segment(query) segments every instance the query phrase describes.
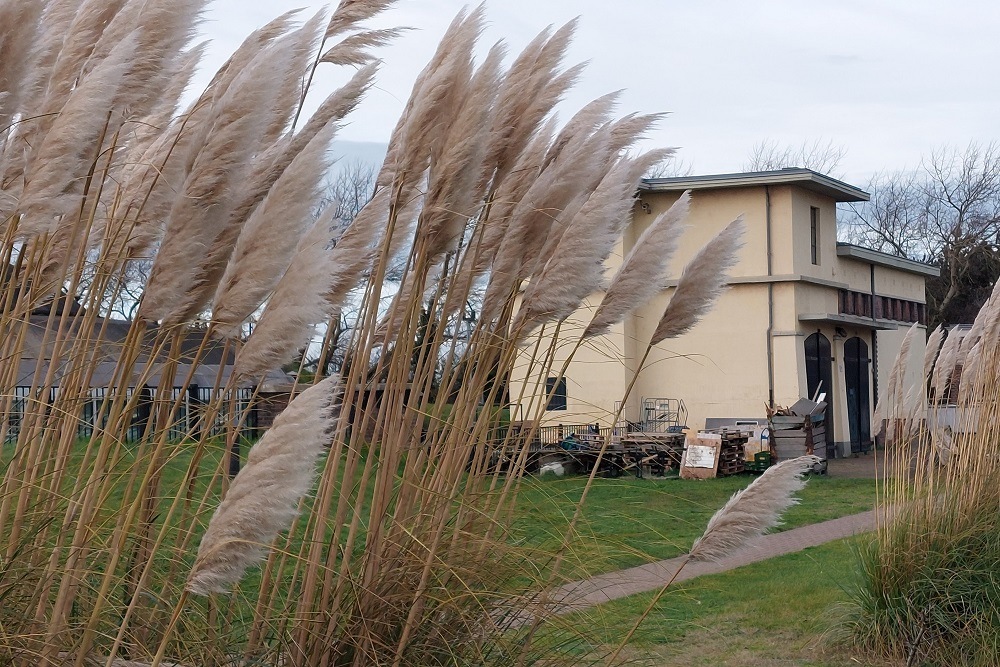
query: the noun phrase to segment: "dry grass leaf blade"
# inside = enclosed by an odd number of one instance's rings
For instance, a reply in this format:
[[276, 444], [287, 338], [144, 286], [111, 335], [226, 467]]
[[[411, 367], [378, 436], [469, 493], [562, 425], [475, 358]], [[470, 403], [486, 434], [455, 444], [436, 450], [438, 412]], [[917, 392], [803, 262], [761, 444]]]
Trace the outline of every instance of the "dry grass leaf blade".
[[704, 533], [694, 543], [687, 559], [693, 561], [719, 560], [733, 554], [742, 548], [752, 539], [777, 526], [784, 511], [798, 502], [794, 495], [804, 487], [806, 482], [803, 476], [820, 458], [813, 456], [805, 456], [785, 461], [772, 466], [746, 488], [734, 494], [731, 498], [710, 520]]
[[186, 590], [198, 595], [226, 591], [241, 578], [247, 569], [261, 560], [272, 540], [289, 525], [296, 515], [299, 502], [313, 486], [316, 462], [324, 450], [338, 415], [334, 405], [339, 393], [339, 378], [331, 377], [311, 387], [292, 400], [260, 441], [249, 452], [246, 465], [235, 478], [212, 518], [199, 546], [197, 557], [187, 580]]

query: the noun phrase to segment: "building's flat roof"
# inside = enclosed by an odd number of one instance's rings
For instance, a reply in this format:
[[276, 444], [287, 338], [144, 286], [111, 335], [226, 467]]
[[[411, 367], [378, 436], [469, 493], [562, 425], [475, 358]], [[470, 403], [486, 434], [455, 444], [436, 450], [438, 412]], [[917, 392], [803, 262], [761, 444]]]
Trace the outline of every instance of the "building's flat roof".
[[837, 243], [837, 255], [843, 257], [849, 257], [869, 263], [888, 267], [932, 277], [940, 276], [940, 269], [935, 266], [862, 247], [846, 243]]
[[644, 179], [639, 186], [640, 191], [655, 192], [668, 192], [688, 190], [746, 187], [773, 185], [795, 185], [828, 196], [838, 202], [851, 202], [868, 201], [870, 197], [868, 193], [856, 187], [812, 170], [803, 168], [786, 168], [781, 170], [771, 171]]

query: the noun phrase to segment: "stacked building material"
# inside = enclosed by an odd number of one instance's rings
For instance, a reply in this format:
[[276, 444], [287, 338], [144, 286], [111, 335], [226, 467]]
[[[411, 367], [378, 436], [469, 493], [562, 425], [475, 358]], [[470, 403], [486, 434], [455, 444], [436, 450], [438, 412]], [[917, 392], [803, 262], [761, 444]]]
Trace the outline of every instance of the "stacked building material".
[[748, 439], [747, 434], [738, 429], [723, 429], [718, 432], [722, 437], [718, 467], [718, 476], [736, 475], [745, 471], [745, 449]]
[[823, 460], [816, 467], [815, 472], [825, 472], [827, 455], [826, 440], [825, 413], [827, 404], [823, 402], [814, 402], [807, 399], [801, 399], [789, 408], [778, 408], [768, 416], [771, 430], [771, 447], [774, 460], [778, 462], [807, 455], [814, 455]]

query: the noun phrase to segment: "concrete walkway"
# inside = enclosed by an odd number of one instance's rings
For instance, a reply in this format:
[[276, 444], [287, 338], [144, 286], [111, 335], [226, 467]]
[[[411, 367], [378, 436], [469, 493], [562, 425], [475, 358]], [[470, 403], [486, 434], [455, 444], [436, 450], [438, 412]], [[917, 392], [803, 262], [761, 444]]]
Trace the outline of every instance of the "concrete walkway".
[[[737, 554], [717, 562], [688, 563], [675, 581], [685, 581], [699, 576], [718, 573], [793, 552], [872, 530], [875, 526], [875, 512], [869, 511], [780, 532], [765, 535]], [[660, 589], [674, 574], [684, 558], [679, 557], [599, 575], [589, 579], [570, 583], [558, 588], [551, 600], [558, 614], [580, 610], [619, 598]]]

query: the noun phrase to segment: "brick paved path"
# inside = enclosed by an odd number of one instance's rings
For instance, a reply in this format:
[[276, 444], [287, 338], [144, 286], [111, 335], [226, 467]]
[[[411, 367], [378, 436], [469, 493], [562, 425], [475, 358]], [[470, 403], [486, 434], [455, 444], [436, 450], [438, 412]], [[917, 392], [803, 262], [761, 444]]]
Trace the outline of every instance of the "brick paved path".
[[[874, 529], [875, 517], [874, 510], [767, 535], [735, 555], [717, 562], [687, 564], [677, 579], [678, 582], [704, 575], [718, 573], [807, 548]], [[657, 590], [669, 580], [681, 563], [682, 557], [670, 559], [604, 574], [565, 585], [556, 590], [552, 601], [559, 613], [568, 613], [634, 594]]]

